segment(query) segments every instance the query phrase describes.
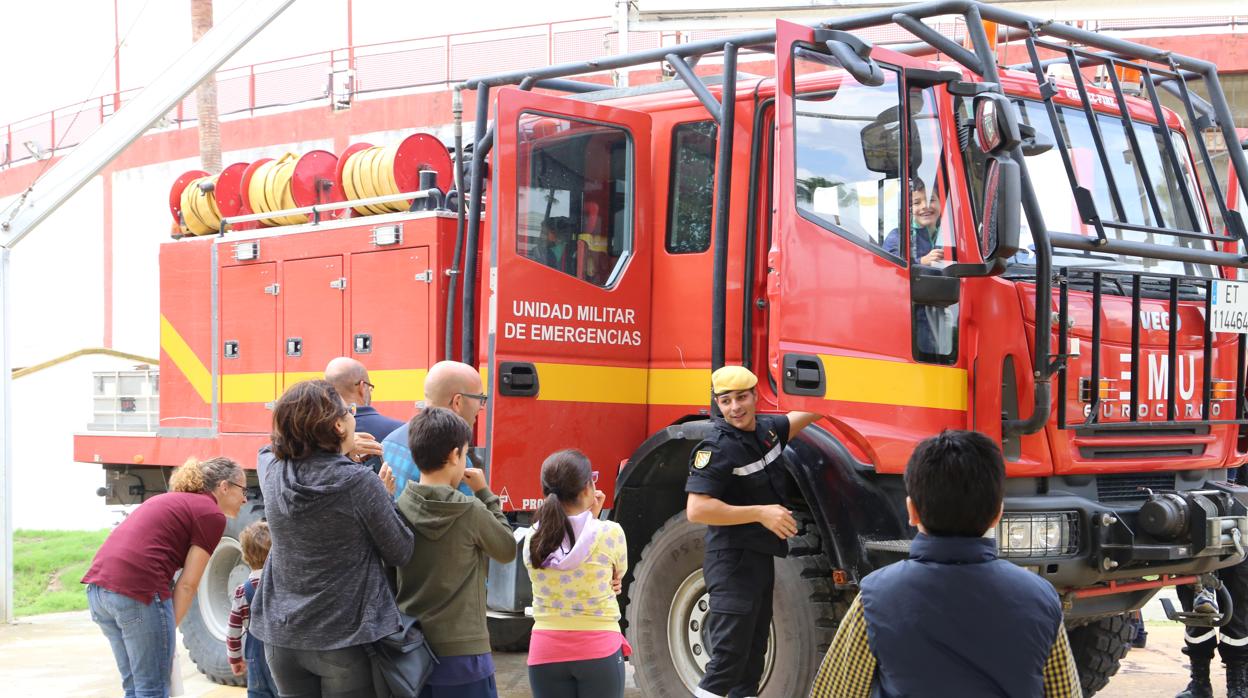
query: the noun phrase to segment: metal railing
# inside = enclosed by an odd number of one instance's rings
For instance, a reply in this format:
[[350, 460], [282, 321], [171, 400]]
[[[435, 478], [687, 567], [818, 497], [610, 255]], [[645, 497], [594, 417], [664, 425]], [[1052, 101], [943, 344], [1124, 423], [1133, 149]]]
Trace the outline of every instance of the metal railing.
[[[499, 29], [439, 35], [341, 48], [231, 68], [217, 72], [218, 112], [226, 117], [331, 98], [333, 71], [355, 71], [349, 94], [356, 96], [455, 83], [473, 76], [573, 62], [619, 53], [618, 37], [611, 18], [598, 17]], [[56, 151], [76, 145], [139, 92], [139, 87], [95, 97], [0, 126], [0, 169], [49, 157]], [[1159, 21], [1150, 19], [1090, 21], [1082, 23], [1091, 31], [1128, 31], [1167, 28], [1206, 28], [1236, 31], [1248, 26], [1248, 16], [1184, 17]], [[630, 51], [646, 50], [670, 43], [680, 44], [730, 36], [740, 30], [695, 30], [670, 32], [654, 31], [629, 32]], [[858, 33], [873, 44], [912, 42], [913, 36], [898, 25], [866, 28]], [[195, 95], [189, 96], [160, 123], [165, 128], [182, 128], [196, 123]], [[960, 42], [966, 37], [965, 24], [959, 19], [943, 19], [929, 23], [938, 32]]]

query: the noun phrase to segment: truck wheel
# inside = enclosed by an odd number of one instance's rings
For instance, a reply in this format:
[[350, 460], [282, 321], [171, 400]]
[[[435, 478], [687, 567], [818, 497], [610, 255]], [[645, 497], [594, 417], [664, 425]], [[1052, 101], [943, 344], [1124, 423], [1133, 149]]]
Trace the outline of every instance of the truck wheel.
[[1132, 628], [1128, 613], [1099, 619], [1068, 630], [1069, 641], [1085, 698], [1089, 697], [1106, 687], [1110, 678], [1120, 669], [1120, 660], [1129, 652], [1132, 635]]
[[245, 686], [245, 676], [233, 676], [228, 663], [225, 642], [228, 619], [234, 589], [246, 579], [251, 570], [243, 561], [239, 536], [246, 526], [263, 518], [264, 508], [258, 499], [248, 499], [235, 519], [227, 519], [227, 524], [221, 540], [208, 562], [195, 597], [180, 627], [189, 657], [203, 674], [216, 683], [234, 686]]
[[[703, 635], [709, 601], [702, 575], [705, 526], [688, 522], [683, 511], [665, 522], [643, 551], [629, 593], [627, 617], [637, 681], [643, 695], [659, 697], [686, 697], [694, 691], [704, 672], [711, 650]], [[772, 628], [760, 697], [781, 698], [806, 694], [838, 623], [848, 609], [849, 598], [831, 588], [829, 562], [823, 557], [813, 525], [790, 541], [790, 557], [777, 560]]]
[[487, 613], [487, 625], [490, 639], [491, 649], [497, 652], [526, 652], [529, 647], [531, 633], [534, 622], [532, 618], [522, 615], [507, 615], [491, 612]]

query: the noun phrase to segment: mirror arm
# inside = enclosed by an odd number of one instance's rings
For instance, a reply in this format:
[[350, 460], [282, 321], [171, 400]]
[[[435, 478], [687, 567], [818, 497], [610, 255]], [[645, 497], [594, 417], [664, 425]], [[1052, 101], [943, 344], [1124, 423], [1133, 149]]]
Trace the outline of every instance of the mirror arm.
[[1007, 259], [997, 258], [988, 263], [954, 263], [944, 268], [942, 272], [945, 276], [956, 278], [988, 277], [1001, 275], [1007, 269]]
[[878, 87], [884, 83], [884, 75], [882, 69], [870, 58], [871, 46], [852, 34], [839, 30], [817, 29], [813, 31], [815, 43], [825, 45], [829, 51], [838, 61], [859, 83], [869, 87]]

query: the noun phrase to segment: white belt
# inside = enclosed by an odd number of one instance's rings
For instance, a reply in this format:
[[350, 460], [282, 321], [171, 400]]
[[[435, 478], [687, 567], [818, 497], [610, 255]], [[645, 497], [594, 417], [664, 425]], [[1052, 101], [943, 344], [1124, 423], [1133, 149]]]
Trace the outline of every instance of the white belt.
[[775, 461], [780, 455], [782, 451], [782, 445], [778, 443], [760, 460], [756, 461], [744, 466], [738, 467], [733, 469], [733, 474], [739, 476], [746, 476], [762, 470], [769, 464]]

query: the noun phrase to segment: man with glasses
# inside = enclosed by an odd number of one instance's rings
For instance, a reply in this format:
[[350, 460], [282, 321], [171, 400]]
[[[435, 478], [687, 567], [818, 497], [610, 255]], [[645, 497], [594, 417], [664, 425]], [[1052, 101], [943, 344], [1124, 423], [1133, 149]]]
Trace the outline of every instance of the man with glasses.
[[[371, 406], [372, 395], [376, 386], [370, 382], [367, 369], [360, 361], [347, 357], [339, 357], [330, 361], [325, 370], [325, 379], [332, 384], [346, 403], [355, 405], [356, 432], [358, 441], [361, 432], [369, 435], [377, 440], [383, 439], [392, 432], [403, 426], [404, 422], [381, 414]], [[377, 472], [380, 470], [382, 462], [378, 452], [372, 452], [361, 462]]]
[[[444, 361], [434, 364], [428, 371], [424, 385], [424, 406], [447, 408], [456, 413], [470, 425], [475, 426], [478, 415], [487, 402], [481, 377], [475, 368], [467, 364], [455, 361]], [[388, 435], [383, 441], [384, 460], [393, 472], [396, 482], [396, 498], [403, 490], [408, 480], [419, 480], [419, 472], [413, 461], [408, 445], [408, 424], [403, 424]]]

